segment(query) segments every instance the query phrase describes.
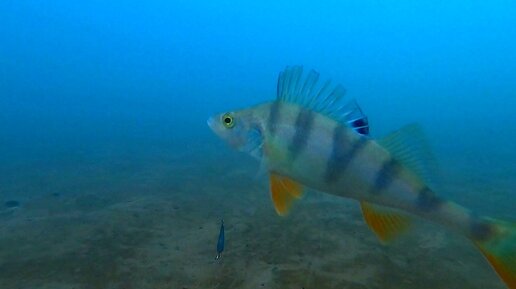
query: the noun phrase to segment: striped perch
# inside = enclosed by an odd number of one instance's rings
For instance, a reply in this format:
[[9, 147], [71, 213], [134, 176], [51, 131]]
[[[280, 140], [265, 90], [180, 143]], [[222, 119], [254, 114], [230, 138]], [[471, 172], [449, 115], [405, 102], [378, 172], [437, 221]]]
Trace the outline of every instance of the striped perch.
[[287, 67], [278, 77], [277, 100], [246, 109], [217, 115], [209, 119], [208, 124], [215, 133], [237, 149], [248, 153], [259, 160], [269, 173], [271, 196], [278, 215], [286, 215], [294, 200], [300, 198], [304, 189], [309, 188], [359, 201], [366, 223], [382, 242], [388, 242], [410, 227], [410, 216], [414, 215], [442, 225], [467, 237], [473, 241], [509, 288], [516, 289], [516, 224], [478, 216], [461, 206], [437, 196], [431, 187], [432, 156], [418, 125], [409, 125], [379, 140], [369, 137], [368, 120], [354, 100], [342, 106], [341, 102], [346, 90], [339, 85], [333, 86], [330, 81], [319, 84], [319, 74], [312, 70], [304, 76], [302, 67]]

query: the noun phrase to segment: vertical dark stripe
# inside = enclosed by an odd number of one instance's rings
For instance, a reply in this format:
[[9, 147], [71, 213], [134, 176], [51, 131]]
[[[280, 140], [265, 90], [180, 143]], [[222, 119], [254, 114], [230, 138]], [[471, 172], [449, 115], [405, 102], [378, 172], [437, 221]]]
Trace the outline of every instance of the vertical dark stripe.
[[425, 187], [418, 192], [418, 195], [416, 201], [416, 206], [421, 210], [424, 212], [429, 212], [434, 211], [440, 208], [445, 202], [444, 200], [435, 195], [433, 191], [429, 188], [425, 186]]
[[471, 215], [470, 222], [470, 233], [472, 238], [477, 241], [486, 241], [488, 240], [494, 235], [495, 231], [493, 227], [488, 221], [481, 219], [474, 215]]
[[346, 134], [346, 128], [341, 125], [337, 125], [334, 130], [333, 136], [332, 151], [331, 155], [328, 162], [325, 175], [325, 179], [327, 183], [333, 183], [337, 181], [342, 173], [344, 172], [350, 163], [358, 153], [367, 143], [367, 138], [361, 136], [352, 143], [347, 139]]
[[271, 135], [274, 135], [276, 130], [276, 124], [279, 118], [280, 106], [280, 101], [274, 101], [271, 106], [270, 108], [270, 112], [267, 125], [268, 130]]
[[384, 162], [381, 168], [378, 172], [376, 176], [373, 188], [371, 193], [376, 194], [387, 188], [398, 175], [401, 170], [401, 166], [399, 162], [392, 158]]
[[289, 147], [289, 150], [291, 154], [291, 159], [295, 160], [300, 153], [305, 147], [311, 132], [314, 120], [315, 114], [310, 110], [305, 109], [301, 109], [297, 117], [295, 125], [295, 133]]

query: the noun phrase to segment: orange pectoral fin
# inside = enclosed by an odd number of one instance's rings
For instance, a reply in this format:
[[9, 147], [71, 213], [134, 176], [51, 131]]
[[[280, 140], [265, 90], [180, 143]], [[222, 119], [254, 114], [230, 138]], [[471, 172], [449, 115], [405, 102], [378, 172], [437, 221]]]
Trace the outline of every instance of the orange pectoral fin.
[[410, 219], [407, 217], [389, 209], [378, 206], [365, 202], [361, 202], [361, 207], [364, 218], [366, 222], [370, 228], [377, 236], [381, 241], [385, 243], [390, 241], [400, 234], [407, 230], [410, 225]]
[[271, 196], [277, 213], [283, 216], [287, 214], [294, 200], [301, 197], [303, 191], [303, 187], [298, 183], [294, 181], [289, 178], [277, 175], [278, 174], [270, 173], [270, 184]]

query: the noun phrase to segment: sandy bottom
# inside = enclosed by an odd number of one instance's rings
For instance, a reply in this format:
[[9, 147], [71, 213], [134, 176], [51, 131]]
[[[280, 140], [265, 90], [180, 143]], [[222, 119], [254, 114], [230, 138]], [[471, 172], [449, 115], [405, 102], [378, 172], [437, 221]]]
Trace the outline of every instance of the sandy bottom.
[[[117, 155], [101, 152], [89, 158], [58, 160], [25, 168], [22, 176], [20, 169], [3, 178], [2, 198], [17, 196], [22, 204], [18, 209], [1, 208], [0, 213], [0, 288], [48, 288], [54, 289], [75, 288], [152, 289], [167, 288], [179, 289], [208, 288], [293, 288], [302, 289], [347, 288], [351, 289], [374, 288], [443, 288], [500, 289], [505, 288], [488, 264], [467, 239], [422, 221], [416, 221], [416, 229], [389, 246], [381, 245], [363, 222], [357, 203], [315, 192], [308, 192], [287, 217], [277, 217], [270, 201], [265, 177], [255, 178], [256, 164], [238, 154], [228, 154], [229, 150], [220, 151], [216, 149], [193, 148], [191, 153], [178, 154], [174, 151], [157, 148], [143, 156]], [[214, 260], [220, 220], [223, 216], [226, 227], [226, 248], [220, 261]], [[460, 189], [455, 183], [447, 183], [453, 189]], [[467, 187], [461, 186], [462, 192], [469, 191]], [[472, 191], [475, 184], [468, 183]]]

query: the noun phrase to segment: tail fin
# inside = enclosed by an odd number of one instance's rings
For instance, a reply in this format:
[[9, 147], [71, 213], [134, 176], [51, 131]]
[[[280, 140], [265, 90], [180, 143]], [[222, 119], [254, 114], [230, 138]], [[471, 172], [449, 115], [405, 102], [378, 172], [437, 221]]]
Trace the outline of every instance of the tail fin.
[[516, 289], [516, 223], [510, 223], [492, 219], [488, 219], [487, 222], [489, 224], [490, 230], [489, 238], [473, 240], [474, 242], [497, 273], [510, 289]]

